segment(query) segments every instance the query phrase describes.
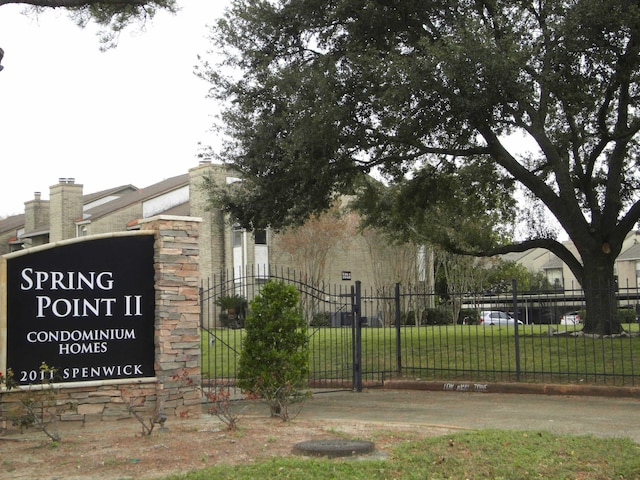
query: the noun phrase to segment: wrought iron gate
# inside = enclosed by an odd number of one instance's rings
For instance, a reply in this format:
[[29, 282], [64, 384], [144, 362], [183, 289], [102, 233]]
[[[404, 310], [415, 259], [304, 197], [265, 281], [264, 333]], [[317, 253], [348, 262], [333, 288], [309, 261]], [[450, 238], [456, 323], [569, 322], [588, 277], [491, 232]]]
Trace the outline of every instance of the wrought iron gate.
[[268, 269], [246, 271], [241, 274], [217, 276], [203, 283], [200, 294], [201, 307], [202, 355], [202, 386], [235, 387], [235, 379], [244, 336], [244, 324], [248, 302], [260, 293], [261, 287], [269, 280], [281, 281], [295, 286], [300, 294], [300, 307], [307, 321], [310, 351], [308, 384], [310, 388], [354, 389], [360, 391], [363, 385], [362, 353], [362, 325], [360, 284], [332, 286], [316, 285], [291, 270]]

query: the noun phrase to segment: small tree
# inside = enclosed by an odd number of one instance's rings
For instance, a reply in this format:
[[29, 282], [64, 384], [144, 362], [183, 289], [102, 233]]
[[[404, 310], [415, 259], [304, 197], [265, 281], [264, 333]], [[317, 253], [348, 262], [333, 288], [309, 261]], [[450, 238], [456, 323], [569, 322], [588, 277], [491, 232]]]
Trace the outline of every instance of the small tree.
[[[301, 267], [301, 271], [306, 275], [306, 282], [319, 289], [325, 280], [325, 271], [327, 260], [334, 249], [347, 247], [355, 232], [356, 221], [353, 215], [345, 213], [342, 207], [337, 201], [329, 211], [323, 214], [313, 216], [302, 225], [288, 228], [283, 231], [275, 237], [275, 242], [279, 250], [290, 258], [284, 260]], [[303, 297], [301, 306], [307, 319], [311, 319], [318, 310], [320, 301], [312, 296]], [[275, 263], [280, 263], [276, 258]]]
[[286, 422], [289, 418], [289, 405], [301, 401], [306, 397], [305, 382], [308, 370], [308, 341], [305, 321], [299, 307], [299, 294], [295, 287], [280, 282], [270, 281], [264, 285], [260, 295], [251, 302], [251, 309], [246, 321], [246, 336], [240, 358], [238, 376], [238, 386], [248, 393], [257, 395], [268, 403], [272, 416], [277, 416]]
[[220, 319], [223, 326], [241, 328], [244, 324], [244, 319], [246, 316], [248, 305], [246, 298], [238, 294], [232, 294], [234, 295], [222, 296], [217, 299], [215, 303], [221, 307], [221, 315]]
[[26, 428], [34, 427], [42, 431], [54, 444], [61, 440], [58, 425], [58, 421], [63, 412], [74, 407], [70, 402], [62, 402], [58, 400], [59, 389], [54, 383], [57, 377], [57, 370], [42, 362], [39, 368], [40, 372], [40, 380], [35, 384], [20, 388], [14, 377], [12, 369], [8, 368], [6, 377], [0, 373], [0, 385], [5, 384], [7, 390], [16, 389], [13, 394], [14, 401], [7, 411], [6, 418], [10, 420], [14, 426], [20, 427], [21, 431]]

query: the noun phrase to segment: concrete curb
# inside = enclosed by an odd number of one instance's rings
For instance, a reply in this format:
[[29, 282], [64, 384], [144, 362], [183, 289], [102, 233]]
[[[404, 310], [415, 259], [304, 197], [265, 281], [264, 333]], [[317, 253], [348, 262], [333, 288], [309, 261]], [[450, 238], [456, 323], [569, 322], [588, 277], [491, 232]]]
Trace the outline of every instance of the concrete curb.
[[404, 389], [430, 391], [481, 393], [503, 393], [557, 395], [572, 395], [640, 398], [640, 387], [627, 387], [563, 384], [540, 384], [518, 383], [460, 382], [427, 381], [412, 380], [389, 380], [384, 382], [383, 389], [400, 390]]

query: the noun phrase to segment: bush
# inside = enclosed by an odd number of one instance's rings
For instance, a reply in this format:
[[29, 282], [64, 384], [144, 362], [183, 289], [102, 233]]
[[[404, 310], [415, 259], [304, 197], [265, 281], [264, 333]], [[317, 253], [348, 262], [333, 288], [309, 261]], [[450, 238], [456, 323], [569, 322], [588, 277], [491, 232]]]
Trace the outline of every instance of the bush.
[[636, 321], [636, 313], [635, 309], [631, 308], [621, 308], [619, 309], [618, 310], [618, 315], [620, 323], [635, 323]]
[[264, 285], [260, 295], [251, 302], [250, 313], [246, 319], [246, 334], [239, 362], [238, 377], [238, 386], [248, 393], [259, 396], [267, 402], [271, 411], [271, 415], [280, 417], [285, 421], [289, 419], [289, 405], [303, 400], [307, 395], [305, 385], [308, 372], [309, 351], [305, 320], [299, 308], [299, 294], [295, 287], [280, 282], [270, 281]]
[[459, 314], [458, 320], [457, 324], [462, 324], [473, 325], [478, 324], [479, 312], [475, 309], [462, 309]]
[[41, 431], [55, 444], [61, 440], [58, 425], [58, 420], [64, 412], [73, 408], [71, 402], [62, 402], [58, 400], [59, 388], [54, 385], [59, 376], [56, 369], [42, 362], [40, 366], [40, 381], [27, 387], [19, 388], [14, 376], [12, 369], [8, 368], [6, 377], [0, 373], [0, 386], [4, 383], [6, 390], [16, 390], [8, 395], [16, 401], [6, 402], [11, 405], [6, 413], [5, 418], [11, 421], [14, 426], [18, 426], [21, 431], [26, 428], [35, 427]]
[[242, 328], [244, 325], [244, 320], [246, 316], [248, 308], [248, 302], [244, 296], [237, 294], [224, 296], [217, 298], [215, 304], [221, 307], [220, 320], [223, 327]]
[[424, 310], [420, 313], [412, 310], [404, 312], [401, 312], [400, 319], [400, 324], [404, 326], [427, 325], [446, 325], [454, 323], [452, 313], [448, 308], [429, 308]]
[[313, 316], [309, 326], [316, 327], [331, 327], [331, 312], [316, 312]]
[[453, 323], [453, 316], [451, 310], [448, 308], [429, 308], [424, 311], [422, 325], [447, 325]]

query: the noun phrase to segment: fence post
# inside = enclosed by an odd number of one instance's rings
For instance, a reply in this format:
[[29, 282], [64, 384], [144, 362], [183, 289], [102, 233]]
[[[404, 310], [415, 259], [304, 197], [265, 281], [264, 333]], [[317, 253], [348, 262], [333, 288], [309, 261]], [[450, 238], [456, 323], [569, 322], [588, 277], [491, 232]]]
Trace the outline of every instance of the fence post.
[[401, 340], [401, 324], [400, 320], [401, 316], [400, 299], [400, 283], [396, 283], [395, 288], [395, 330], [396, 336], [395, 340], [396, 348], [396, 367], [398, 376], [401, 376], [402, 372], [402, 363]]
[[361, 281], [356, 281], [355, 286], [355, 292], [353, 308], [353, 323], [355, 330], [354, 361], [353, 369], [354, 373], [354, 387], [357, 392], [362, 392], [362, 339], [361, 304]]
[[516, 366], [516, 378], [519, 383], [520, 380], [521, 369], [520, 360], [519, 330], [518, 315], [517, 284], [517, 280], [512, 278], [513, 311], [514, 313], [514, 329], [515, 333], [514, 338], [515, 344]]

